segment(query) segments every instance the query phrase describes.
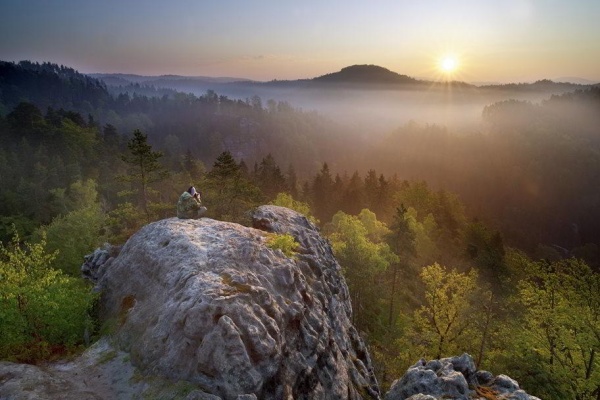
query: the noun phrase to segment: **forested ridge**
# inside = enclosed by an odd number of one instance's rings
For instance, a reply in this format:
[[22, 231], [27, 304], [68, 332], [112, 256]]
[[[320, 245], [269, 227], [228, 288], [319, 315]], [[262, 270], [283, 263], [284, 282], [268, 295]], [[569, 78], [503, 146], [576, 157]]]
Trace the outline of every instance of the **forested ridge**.
[[[540, 104], [506, 99], [483, 109], [481, 132], [451, 132], [441, 126], [411, 123], [372, 141], [316, 113], [295, 109], [290, 104], [253, 98], [235, 101], [211, 91], [200, 97], [181, 93], [111, 94], [102, 83], [61, 65], [26, 63], [0, 63], [0, 241], [0, 300], [2, 304], [0, 356], [4, 359], [34, 361], [72, 350], [100, 331], [93, 318], [93, 298], [78, 278], [83, 256], [106, 241], [119, 245], [146, 223], [175, 215], [176, 198], [193, 183], [201, 192], [211, 218], [247, 223], [247, 209], [269, 202], [299, 210], [316, 221], [330, 241], [346, 277], [352, 298], [354, 323], [363, 334], [373, 354], [379, 381], [385, 387], [420, 357], [435, 358], [469, 352], [480, 367], [512, 376], [530, 393], [546, 399], [596, 399], [600, 394], [600, 279], [599, 274], [600, 204], [600, 88], [591, 88], [549, 98]], [[50, 296], [59, 305], [48, 314], [41, 299]]]

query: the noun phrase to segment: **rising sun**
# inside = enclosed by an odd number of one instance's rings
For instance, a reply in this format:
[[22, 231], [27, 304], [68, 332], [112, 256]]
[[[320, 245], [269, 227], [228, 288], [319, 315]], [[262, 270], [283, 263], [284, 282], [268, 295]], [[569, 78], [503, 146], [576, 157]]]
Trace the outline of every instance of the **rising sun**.
[[440, 62], [439, 66], [442, 71], [446, 73], [451, 73], [456, 71], [458, 67], [458, 61], [455, 57], [451, 56], [447, 56], [443, 58], [442, 58]]

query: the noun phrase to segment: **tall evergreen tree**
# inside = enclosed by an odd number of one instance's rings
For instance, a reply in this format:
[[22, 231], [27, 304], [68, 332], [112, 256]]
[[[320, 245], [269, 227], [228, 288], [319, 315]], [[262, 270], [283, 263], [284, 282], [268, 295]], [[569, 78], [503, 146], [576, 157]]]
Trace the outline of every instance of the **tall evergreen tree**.
[[269, 199], [274, 199], [278, 193], [287, 191], [286, 180], [271, 154], [268, 154], [260, 163], [256, 168], [255, 177], [257, 184], [264, 194]]
[[364, 194], [363, 182], [357, 170], [356, 172], [355, 170], [344, 190], [342, 197], [340, 208], [345, 212], [352, 215], [358, 214], [362, 209], [366, 207], [365, 195]]
[[286, 185], [288, 190], [290, 194], [293, 198], [298, 198], [299, 194], [298, 189], [298, 180], [297, 175], [295, 169], [292, 164], [290, 164], [287, 171], [286, 176]]
[[259, 189], [248, 180], [243, 174], [239, 164], [237, 164], [230, 152], [226, 151], [219, 155], [214, 164], [213, 167], [206, 177], [206, 186], [208, 193], [204, 197], [207, 202], [207, 207], [212, 216], [223, 219], [238, 222], [246, 222], [245, 214], [251, 208], [257, 206], [262, 200], [262, 194]]
[[318, 175], [314, 179], [311, 192], [316, 217], [323, 222], [331, 220], [332, 217], [335, 211], [336, 206], [333, 202], [333, 186], [334, 182], [331, 175], [328, 164], [324, 163]]
[[375, 170], [369, 170], [364, 180], [364, 188], [367, 205], [368, 208], [372, 210], [377, 210], [377, 205], [379, 193], [379, 184], [376, 172]]
[[136, 129], [133, 133], [134, 136], [129, 141], [127, 145], [130, 153], [122, 155], [122, 160], [129, 164], [129, 170], [127, 175], [121, 175], [120, 179], [137, 187], [138, 198], [138, 202], [146, 214], [148, 221], [152, 218], [149, 209], [149, 189], [151, 184], [167, 178], [169, 174], [167, 170], [160, 164], [159, 160], [162, 156], [162, 152], [153, 151], [151, 145], [147, 141], [147, 135]]

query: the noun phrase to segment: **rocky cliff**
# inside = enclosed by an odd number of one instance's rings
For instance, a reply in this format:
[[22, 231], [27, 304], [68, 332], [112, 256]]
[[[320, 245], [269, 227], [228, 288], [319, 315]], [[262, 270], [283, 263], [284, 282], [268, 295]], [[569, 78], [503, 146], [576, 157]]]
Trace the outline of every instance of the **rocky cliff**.
[[[147, 225], [128, 240], [117, 257], [108, 259], [98, 272], [98, 285], [102, 294], [102, 319], [112, 323], [115, 330], [114, 338], [119, 347], [130, 354], [132, 363], [145, 373], [191, 382], [203, 391], [228, 400], [241, 395], [253, 395], [261, 399], [354, 399], [379, 397], [370, 358], [363, 342], [350, 322], [351, 308], [347, 287], [329, 245], [306, 218], [288, 209], [264, 205], [255, 211], [253, 218], [256, 229], [210, 219], [191, 220], [167, 219]], [[290, 233], [300, 245], [293, 258], [267, 245], [271, 236]]]

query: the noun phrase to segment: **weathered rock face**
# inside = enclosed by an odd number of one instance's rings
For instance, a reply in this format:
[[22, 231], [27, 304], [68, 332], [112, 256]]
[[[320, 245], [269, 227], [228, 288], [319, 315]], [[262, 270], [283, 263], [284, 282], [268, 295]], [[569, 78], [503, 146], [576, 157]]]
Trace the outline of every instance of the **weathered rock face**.
[[408, 369], [404, 376], [393, 383], [389, 391], [385, 396], [385, 400], [434, 400], [443, 399], [466, 400], [495, 398], [505, 400], [540, 400], [520, 389], [517, 382], [505, 375], [493, 376], [489, 371], [477, 371], [473, 359], [466, 353], [461, 356], [428, 361], [422, 359]]
[[167, 399], [204, 400], [216, 400], [220, 398], [201, 392], [185, 381], [176, 382], [158, 377], [145, 377], [131, 364], [129, 355], [114, 348], [107, 338], [103, 338], [86, 350], [83, 354], [76, 358], [37, 366], [4, 362], [0, 362], [0, 399], [5, 400], [90, 400]]
[[[192, 382], [205, 392], [227, 399], [234, 399], [241, 395], [252, 394], [261, 399], [344, 399], [379, 398], [370, 358], [363, 342], [350, 322], [351, 308], [347, 287], [329, 245], [306, 218], [288, 209], [272, 206], [262, 206], [254, 214], [255, 229], [209, 219], [193, 220], [166, 219], [147, 225], [128, 240], [117, 257], [111, 258], [95, 273], [102, 293], [103, 318], [114, 323], [116, 340], [121, 349], [130, 353], [132, 363], [146, 373]], [[267, 241], [270, 235], [266, 231], [278, 233], [291, 233], [300, 245], [296, 258], [288, 258], [281, 251], [268, 248]]]
[[92, 253], [84, 257], [84, 262], [81, 268], [82, 277], [95, 283], [98, 283], [99, 277], [103, 275], [106, 267], [110, 264], [111, 259], [117, 256], [120, 250], [120, 247], [110, 245], [109, 243], [105, 243], [102, 247], [97, 249]]

